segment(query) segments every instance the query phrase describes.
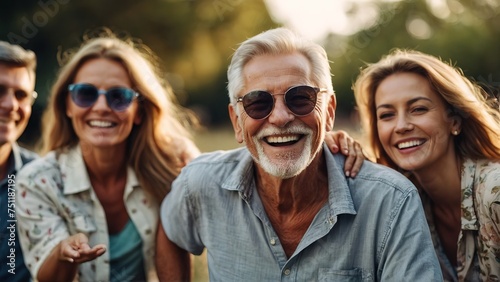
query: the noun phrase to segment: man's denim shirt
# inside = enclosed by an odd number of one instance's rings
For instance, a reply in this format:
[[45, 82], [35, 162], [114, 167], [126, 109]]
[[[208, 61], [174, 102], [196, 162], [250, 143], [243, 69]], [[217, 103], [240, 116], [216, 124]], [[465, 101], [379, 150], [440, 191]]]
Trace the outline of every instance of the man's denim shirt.
[[[21, 147], [16, 143], [12, 143], [12, 149], [7, 164], [7, 173], [3, 179], [0, 179], [0, 238], [0, 281], [19, 282], [26, 282], [31, 281], [31, 276], [29, 271], [25, 264], [25, 262], [20, 244], [18, 228], [18, 223], [14, 218], [10, 217], [15, 215], [14, 209], [17, 202], [14, 206], [8, 202], [12, 200], [19, 201], [23, 200], [18, 197], [12, 195], [17, 188], [17, 172], [26, 164], [38, 157], [35, 153]], [[9, 227], [16, 226], [15, 233]]]
[[179, 246], [194, 254], [201, 254], [206, 247], [210, 281], [442, 281], [442, 275], [416, 188], [403, 176], [388, 168], [365, 161], [359, 174], [354, 179], [348, 178], [343, 174], [344, 156], [333, 155], [324, 147], [328, 169], [329, 189], [328, 203], [319, 211], [292, 256], [287, 257], [261, 203], [254, 181], [254, 162], [246, 148], [204, 154], [184, 168], [174, 183], [171, 192], [162, 203], [161, 217], [164, 228], [169, 238]]

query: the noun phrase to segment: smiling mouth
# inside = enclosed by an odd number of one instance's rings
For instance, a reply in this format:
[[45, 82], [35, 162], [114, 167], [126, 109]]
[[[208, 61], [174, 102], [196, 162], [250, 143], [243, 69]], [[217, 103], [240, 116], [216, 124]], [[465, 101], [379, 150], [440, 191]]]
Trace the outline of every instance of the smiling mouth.
[[94, 120], [87, 123], [92, 127], [105, 128], [109, 128], [115, 126], [115, 123], [114, 123], [107, 121], [100, 121]]
[[400, 149], [404, 149], [416, 147], [421, 145], [426, 142], [423, 140], [411, 140], [413, 141], [402, 142], [396, 145], [397, 148]]
[[264, 138], [265, 142], [268, 144], [272, 146], [284, 146], [291, 145], [296, 143], [301, 139], [303, 135], [288, 135], [286, 136], [272, 136]]

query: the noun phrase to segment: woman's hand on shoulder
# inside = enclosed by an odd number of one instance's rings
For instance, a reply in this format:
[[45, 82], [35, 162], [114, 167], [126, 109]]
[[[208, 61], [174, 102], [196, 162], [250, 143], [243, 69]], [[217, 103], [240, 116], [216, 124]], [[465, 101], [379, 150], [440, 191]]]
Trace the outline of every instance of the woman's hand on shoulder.
[[354, 178], [359, 171], [365, 159], [362, 149], [361, 145], [349, 135], [346, 131], [339, 130], [337, 131], [330, 131], [325, 134], [325, 142], [328, 147], [332, 153], [337, 153], [339, 152], [346, 156], [346, 160], [344, 166], [345, 175]]

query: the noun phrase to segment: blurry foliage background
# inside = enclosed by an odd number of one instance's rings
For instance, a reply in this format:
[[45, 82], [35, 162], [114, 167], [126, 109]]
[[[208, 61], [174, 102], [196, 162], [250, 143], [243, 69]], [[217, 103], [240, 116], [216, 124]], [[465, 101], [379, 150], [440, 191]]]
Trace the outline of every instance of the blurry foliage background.
[[[58, 52], [79, 46], [84, 33], [103, 26], [109, 27], [117, 32], [125, 32], [147, 44], [161, 59], [167, 80], [173, 85], [181, 104], [196, 111], [207, 129], [229, 125], [227, 112], [226, 71], [231, 56], [238, 43], [260, 32], [283, 24], [272, 17], [264, 0], [153, 0], [141, 1], [123, 0], [119, 1], [77, 0], [18, 0], [0, 2], [0, 39], [21, 45], [36, 52], [38, 56], [37, 83], [36, 89], [39, 93], [28, 129], [21, 139], [21, 143], [32, 144], [40, 137], [40, 117], [46, 103], [46, 99], [58, 70]], [[347, 121], [355, 124], [354, 114], [354, 101], [351, 88], [360, 68], [366, 63], [374, 62], [394, 48], [411, 48], [437, 56], [463, 69], [465, 75], [480, 83], [490, 85], [494, 96], [498, 94], [500, 83], [500, 5], [497, 0], [405, 0], [401, 1], [361, 0], [354, 1], [344, 0], [347, 4], [343, 6], [348, 18], [364, 24], [357, 32], [349, 35], [329, 34], [319, 41], [326, 49], [332, 62], [333, 84], [337, 93], [338, 105], [337, 121], [342, 125]], [[309, 1], [302, 0], [303, 6], [308, 5]], [[224, 149], [220, 143], [214, 145]], [[274, 0], [286, 2], [291, 0]]]

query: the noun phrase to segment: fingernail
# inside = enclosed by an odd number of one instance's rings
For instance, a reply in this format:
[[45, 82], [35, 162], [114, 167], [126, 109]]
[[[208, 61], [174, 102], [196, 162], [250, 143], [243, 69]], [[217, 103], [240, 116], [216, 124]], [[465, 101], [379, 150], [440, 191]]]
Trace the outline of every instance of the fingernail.
[[350, 176], [350, 172], [348, 171], [346, 171], [345, 174], [348, 178]]

